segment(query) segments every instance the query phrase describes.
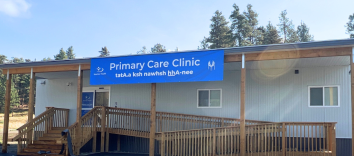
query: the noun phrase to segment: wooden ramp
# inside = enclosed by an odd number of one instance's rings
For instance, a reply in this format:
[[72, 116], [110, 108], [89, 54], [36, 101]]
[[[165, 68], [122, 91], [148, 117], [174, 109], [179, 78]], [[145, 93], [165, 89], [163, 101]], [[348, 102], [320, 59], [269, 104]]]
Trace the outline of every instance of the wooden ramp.
[[[155, 150], [155, 154], [163, 156], [212, 155], [240, 155], [241, 136], [239, 119], [192, 115], [163, 112], [156, 112], [156, 136], [157, 146], [159, 150]], [[335, 155], [335, 123], [323, 123], [283, 122], [279, 123], [259, 121], [246, 120], [246, 140], [245, 144], [246, 148], [246, 155], [283, 155], [287, 154], [294, 155]], [[93, 145], [96, 145], [97, 137], [101, 137], [101, 152], [108, 152], [109, 134], [115, 134], [143, 138], [150, 138], [150, 111], [105, 107], [96, 107], [81, 118], [80, 122], [72, 125], [68, 128], [74, 141], [73, 146], [74, 151], [78, 154], [81, 147], [85, 145], [89, 140], [93, 139]], [[96, 146], [92, 146], [92, 152], [96, 152]], [[101, 136], [97, 136], [97, 132], [101, 132]]]
[[[193, 155], [197, 156], [212, 155], [233, 155], [237, 156], [241, 154], [241, 145], [245, 145], [246, 150], [245, 155], [275, 156], [280, 155], [322, 155], [335, 156], [336, 152], [335, 123], [327, 122], [266, 122], [262, 121], [246, 120], [245, 133], [245, 142], [241, 142], [241, 137], [240, 119], [193, 115], [162, 112], [156, 112], [155, 154], [163, 156], [184, 156]], [[79, 155], [82, 147], [91, 145], [87, 144], [90, 140], [92, 147], [92, 152], [96, 152], [97, 138], [100, 138], [100, 152], [108, 152], [110, 140], [109, 134], [113, 134], [141, 138], [150, 138], [150, 111], [105, 107], [96, 107], [87, 113], [77, 122], [67, 128], [71, 137], [72, 143], [66, 147], [71, 146], [75, 155]], [[67, 144], [67, 134], [61, 137], [60, 133], [66, 126], [68, 120], [63, 109], [50, 108], [41, 115], [34, 119], [33, 123], [28, 123], [19, 128], [19, 134], [14, 139], [19, 141], [19, 148], [18, 155], [37, 155], [38, 150], [51, 151], [51, 154], [45, 155], [58, 155], [61, 148], [61, 143]], [[118, 140], [117, 144], [132, 144], [129, 142], [122, 143]], [[68, 155], [67, 148], [62, 155]]]

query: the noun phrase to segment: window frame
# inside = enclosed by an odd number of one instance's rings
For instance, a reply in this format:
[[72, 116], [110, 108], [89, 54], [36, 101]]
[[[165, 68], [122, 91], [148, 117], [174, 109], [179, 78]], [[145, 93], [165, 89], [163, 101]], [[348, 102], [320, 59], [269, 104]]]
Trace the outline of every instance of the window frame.
[[[197, 108], [222, 108], [222, 89], [220, 88], [216, 89], [197, 89]], [[216, 90], [220, 91], [220, 106], [216, 107], [214, 106], [210, 106], [210, 97], [211, 99], [210, 94], [211, 92], [209, 91], [213, 91]], [[201, 106], [199, 106], [199, 91], [208, 91], [209, 93], [209, 106], [205, 107]]]
[[[308, 86], [308, 107], [322, 108], [325, 107], [340, 107], [340, 85], [323, 85], [321, 86]], [[327, 87], [337, 87], [338, 91], [338, 105], [336, 106], [326, 106], [325, 103], [325, 88]], [[310, 89], [313, 88], [322, 88], [323, 103], [322, 106], [311, 106], [310, 103]]]

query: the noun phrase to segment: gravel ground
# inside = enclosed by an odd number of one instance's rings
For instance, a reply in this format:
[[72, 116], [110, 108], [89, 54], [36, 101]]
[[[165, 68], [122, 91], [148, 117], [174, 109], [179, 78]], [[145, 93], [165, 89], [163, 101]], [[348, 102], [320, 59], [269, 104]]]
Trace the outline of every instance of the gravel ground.
[[[7, 145], [9, 145], [7, 149], [8, 153], [4, 154], [5, 153], [0, 153], [1, 156], [16, 156], [17, 150], [17, 143], [15, 142], [11, 142]], [[2, 149], [2, 145], [0, 145], [0, 149]]]

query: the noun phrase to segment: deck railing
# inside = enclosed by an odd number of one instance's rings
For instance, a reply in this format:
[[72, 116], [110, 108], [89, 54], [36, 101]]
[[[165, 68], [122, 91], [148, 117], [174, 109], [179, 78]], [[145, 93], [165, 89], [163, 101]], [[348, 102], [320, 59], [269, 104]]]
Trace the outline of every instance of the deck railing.
[[246, 141], [241, 143], [240, 136], [240, 127], [238, 126], [212, 128], [178, 131], [165, 132], [157, 133], [156, 137], [160, 142], [160, 150], [158, 153], [162, 156], [189, 156], [228, 155], [240, 155], [240, 144], [246, 144], [246, 151], [247, 155], [302, 155], [306, 154], [317, 155], [329, 155], [333, 156], [336, 154], [335, 129], [335, 123], [273, 123], [257, 125], [246, 125]]
[[[78, 155], [80, 151], [79, 151], [82, 146], [86, 144], [89, 140], [93, 138], [96, 139], [97, 131], [100, 131], [101, 125], [101, 120], [100, 120], [102, 116], [101, 111], [103, 107], [95, 107], [83, 116], [81, 117], [79, 122], [76, 122], [69, 127], [68, 128], [72, 142], [72, 147], [74, 154]], [[97, 140], [94, 140], [94, 145], [96, 141]], [[94, 149], [97, 146], [93, 146]]]
[[[311, 123], [289, 122], [276, 123], [246, 120], [246, 138], [245, 142], [241, 142], [240, 137], [240, 119], [213, 117], [192, 115], [161, 112], [156, 112], [156, 127], [157, 131], [156, 136], [160, 149], [157, 154], [172, 156], [196, 155], [194, 156], [209, 155], [240, 155], [240, 144], [245, 144], [247, 154], [276, 155], [298, 155], [311, 153], [315, 155], [319, 154], [324, 155], [335, 155], [335, 123], [319, 123], [315, 122]], [[96, 152], [96, 144], [97, 132], [101, 132], [101, 140], [105, 140], [105, 143], [101, 142], [101, 151], [108, 151], [109, 133], [115, 134], [132, 136], [144, 138], [149, 138], [150, 128], [150, 111], [107, 107], [95, 107], [81, 118], [79, 123], [77, 122], [69, 127], [69, 131], [73, 141], [73, 146], [74, 154], [80, 154], [80, 148], [93, 138], [93, 151]]]
[[[172, 131], [181, 130], [196, 129], [209, 128], [231, 126], [235, 126], [240, 124], [240, 119], [230, 118], [215, 117], [195, 115], [183, 114], [164, 112], [156, 112], [156, 132]], [[131, 130], [145, 132], [149, 132], [150, 128], [150, 111], [130, 109], [120, 108], [106, 107], [107, 111], [106, 113], [109, 117], [108, 128], [111, 128], [124, 131], [127, 130]], [[250, 120], [246, 120], [246, 125], [251, 125], [263, 123], [272, 123], [270, 122]]]
[[[79, 122], [75, 123], [68, 128], [72, 139], [72, 146], [75, 154], [79, 154], [80, 148], [93, 138], [93, 144], [96, 144], [97, 132], [105, 133], [109, 133], [132, 136], [145, 138], [149, 138], [150, 128], [150, 111], [129, 109], [108, 107], [103, 107], [99, 106], [94, 108], [82, 117]], [[208, 128], [232, 126], [238, 125], [241, 121], [239, 119], [215, 117], [193, 115], [161, 112], [156, 112], [156, 128], [157, 132], [166, 131], [197, 129]], [[251, 125], [265, 123], [269, 123], [269, 122], [246, 120], [246, 125]], [[93, 146], [93, 151], [96, 151], [96, 146]], [[104, 138], [100, 139], [104, 141]], [[107, 141], [110, 138], [106, 138]]]
[[68, 125], [69, 109], [56, 108], [52, 107], [47, 107], [47, 110], [33, 119], [31, 122], [28, 122], [22, 126], [17, 129], [19, 134], [12, 139], [13, 140], [19, 141], [18, 142], [17, 152], [22, 152], [22, 150], [28, 146], [28, 145], [33, 143], [33, 141], [36, 141], [50, 130], [55, 127], [67, 127]]

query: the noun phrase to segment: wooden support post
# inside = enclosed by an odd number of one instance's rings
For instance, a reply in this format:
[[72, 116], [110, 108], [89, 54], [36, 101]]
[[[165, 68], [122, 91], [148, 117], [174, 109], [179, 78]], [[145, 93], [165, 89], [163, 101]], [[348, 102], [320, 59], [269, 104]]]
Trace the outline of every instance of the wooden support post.
[[282, 123], [282, 155], [285, 156], [286, 154], [286, 135], [287, 131], [286, 133], [286, 127], [285, 123]]
[[[79, 65], [78, 74], [77, 92], [77, 113], [76, 122], [78, 122], [78, 126], [76, 134], [76, 143], [80, 145], [81, 145], [82, 133], [81, 119], [82, 103], [82, 96], [83, 78], [83, 71], [81, 69], [81, 65]], [[77, 152], [78, 155], [80, 152], [80, 148], [78, 148], [76, 152]]]
[[94, 118], [93, 116], [93, 143], [92, 152], [96, 152], [97, 137], [97, 113], [98, 115], [97, 108], [93, 114]]
[[[35, 73], [33, 73], [33, 68], [31, 68], [30, 81], [29, 95], [28, 110], [28, 122], [31, 122], [33, 120], [34, 104], [34, 91], [35, 77]], [[28, 138], [27, 144], [32, 144], [32, 140], [33, 132], [31, 129], [27, 134], [27, 138]]]
[[151, 108], [150, 125], [150, 137], [149, 152], [149, 156], [154, 156], [155, 141], [156, 125], [156, 83], [152, 83], [151, 86]]
[[76, 122], [79, 122], [81, 117], [82, 105], [82, 95], [83, 79], [83, 71], [81, 69], [81, 65], [79, 65], [78, 76], [77, 92], [77, 113]]
[[240, 154], [241, 156], [245, 156], [246, 152], [246, 141], [245, 124], [245, 89], [246, 77], [245, 60], [245, 56], [246, 55], [242, 54], [242, 61], [241, 78], [241, 93], [240, 97], [241, 101], [240, 106], [240, 120], [241, 118], [240, 127]]
[[105, 144], [105, 139], [106, 123], [106, 107], [102, 107], [101, 114], [102, 115], [101, 118], [101, 143], [100, 152], [104, 152], [105, 150], [104, 146]]
[[5, 93], [5, 102], [4, 119], [3, 134], [2, 149], [2, 153], [7, 153], [8, 136], [9, 118], [10, 107], [11, 91], [11, 87], [12, 75], [9, 74], [9, 70], [7, 70], [6, 90]]
[[354, 156], [354, 57], [353, 59], [354, 55], [354, 47], [352, 48], [351, 61], [351, 66], [350, 64], [351, 72], [351, 114], [352, 116], [351, 115], [352, 121], [352, 156]]

